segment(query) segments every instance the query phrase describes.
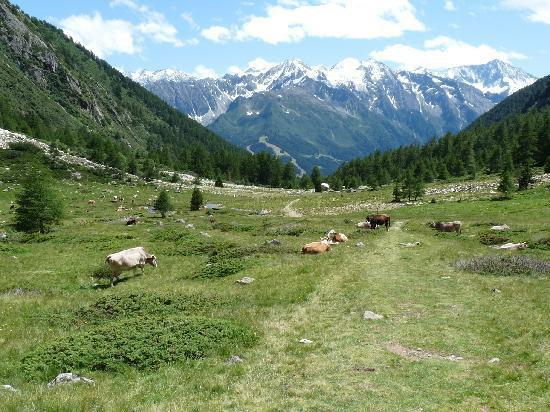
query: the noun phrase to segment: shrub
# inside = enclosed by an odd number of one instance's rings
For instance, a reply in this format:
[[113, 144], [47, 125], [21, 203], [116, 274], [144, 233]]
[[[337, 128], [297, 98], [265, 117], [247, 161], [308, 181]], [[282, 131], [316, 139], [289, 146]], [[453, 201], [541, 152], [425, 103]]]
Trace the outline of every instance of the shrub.
[[504, 234], [498, 233], [488, 232], [484, 232], [479, 235], [480, 244], [481, 243], [485, 245], [495, 245], [504, 243], [508, 241], [509, 241], [509, 237], [502, 235]]
[[17, 195], [16, 222], [16, 228], [21, 231], [28, 232], [35, 232], [46, 233], [51, 227], [51, 226], [60, 222], [63, 215], [63, 207], [62, 200], [52, 188], [53, 184], [52, 179], [47, 175], [45, 170], [36, 169], [31, 167], [31, 171], [28, 176], [24, 179], [22, 186], [22, 191]]
[[204, 312], [216, 306], [220, 306], [224, 301], [221, 297], [214, 295], [208, 295], [197, 293], [189, 294], [159, 293], [143, 292], [120, 295], [111, 295], [100, 298], [92, 304], [78, 309], [75, 314], [75, 318], [80, 321], [99, 323], [118, 318], [127, 318], [148, 315], [156, 315], [181, 314], [190, 315]]
[[56, 338], [55, 342], [42, 345], [33, 350], [22, 359], [22, 370], [32, 379], [49, 379], [61, 372], [101, 371], [118, 372], [130, 367], [142, 370], [152, 370], [169, 363], [180, 362], [186, 359], [197, 359], [215, 355], [224, 355], [236, 346], [250, 346], [255, 342], [255, 336], [249, 327], [229, 320], [200, 317], [178, 317], [165, 318], [157, 317], [113, 321], [103, 325], [89, 327], [85, 330], [63, 338]]
[[203, 197], [202, 193], [198, 187], [195, 187], [193, 190], [191, 199], [190, 204], [190, 210], [193, 211], [198, 211], [202, 207], [203, 201]]
[[98, 280], [103, 279], [111, 279], [112, 275], [112, 272], [109, 266], [105, 263], [103, 263], [103, 264], [97, 267], [93, 270], [92, 275], [93, 278]]
[[246, 225], [234, 223], [220, 222], [213, 224], [213, 229], [217, 229], [223, 232], [248, 232], [257, 230], [256, 226], [252, 225]]
[[307, 228], [303, 225], [297, 224], [286, 224], [286, 225], [275, 227], [268, 228], [265, 230], [266, 235], [275, 236], [299, 236], [305, 232]]
[[163, 219], [164, 218], [166, 217], [166, 213], [172, 210], [173, 210], [173, 206], [172, 206], [168, 192], [166, 190], [162, 190], [156, 200], [154, 204], [154, 208], [160, 212]]
[[493, 256], [483, 256], [467, 260], [461, 260], [456, 263], [457, 268], [473, 272], [487, 275], [504, 276], [524, 275], [539, 276], [548, 276], [550, 273], [550, 262], [545, 261], [529, 257], [521, 256], [508, 256], [497, 255]]
[[228, 258], [230, 259], [217, 260], [217, 261], [208, 263], [193, 275], [194, 278], [217, 278], [226, 277], [237, 273], [241, 271], [245, 268], [245, 265], [241, 258]]
[[544, 237], [536, 239], [533, 243], [532, 241], [529, 245], [530, 249], [531, 248], [546, 250], [550, 250], [550, 237]]

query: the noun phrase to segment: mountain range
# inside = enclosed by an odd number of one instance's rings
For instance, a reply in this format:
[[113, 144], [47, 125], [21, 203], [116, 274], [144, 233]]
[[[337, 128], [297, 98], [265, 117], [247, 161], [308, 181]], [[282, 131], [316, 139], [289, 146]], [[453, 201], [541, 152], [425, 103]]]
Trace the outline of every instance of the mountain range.
[[509, 64], [496, 60], [480, 65], [458, 67], [436, 71], [422, 69], [397, 71], [372, 59], [361, 61], [350, 57], [331, 67], [310, 66], [299, 60], [290, 60], [258, 70], [252, 69], [236, 74], [228, 74], [219, 78], [200, 78], [172, 69], [153, 71], [140, 70], [129, 74], [130, 78], [139, 83], [171, 105], [231, 142], [246, 148], [251, 152], [266, 150], [294, 162], [299, 170], [307, 172], [315, 165], [322, 166], [324, 174], [331, 172], [345, 161], [380, 150], [385, 150], [403, 145], [423, 143], [433, 137], [461, 130], [506, 97], [534, 82], [536, 78]]

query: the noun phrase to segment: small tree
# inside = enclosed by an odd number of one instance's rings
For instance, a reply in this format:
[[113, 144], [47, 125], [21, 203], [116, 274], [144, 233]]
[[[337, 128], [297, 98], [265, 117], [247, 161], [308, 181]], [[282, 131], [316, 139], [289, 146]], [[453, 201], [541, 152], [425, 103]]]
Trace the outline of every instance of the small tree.
[[38, 168], [31, 168], [29, 175], [25, 178], [22, 184], [22, 191], [18, 194], [16, 202], [18, 206], [15, 211], [16, 217], [16, 229], [27, 232], [38, 232], [43, 233], [48, 231], [52, 225], [59, 223], [63, 216], [63, 205], [62, 201], [56, 192], [52, 188], [53, 184], [52, 179], [48, 176], [46, 171]]
[[203, 183], [202, 182], [199, 176], [196, 176], [193, 180], [193, 185], [198, 186], [199, 186]]
[[530, 165], [530, 161], [525, 161], [527, 162], [524, 162], [520, 170], [518, 177], [518, 190], [526, 190], [529, 186], [529, 185], [533, 183], [533, 174]]
[[550, 156], [548, 156], [544, 165], [544, 172], [546, 173], [550, 173]]
[[514, 185], [512, 180], [511, 173], [508, 168], [505, 168], [502, 172], [500, 176], [500, 181], [498, 187], [498, 191], [502, 193], [504, 198], [508, 199], [511, 198], [511, 195], [514, 189]]
[[424, 188], [424, 184], [421, 178], [417, 177], [414, 182], [413, 185], [413, 194], [412, 192], [415, 201], [423, 196], [425, 192]]
[[162, 190], [156, 200], [154, 204], [154, 208], [160, 212], [163, 219], [164, 218], [166, 217], [166, 213], [172, 210], [174, 210], [173, 209], [168, 192], [166, 190]]
[[311, 180], [313, 184], [316, 193], [317, 192], [322, 192], [321, 179], [321, 175], [320, 170], [318, 166], [315, 166], [312, 171], [311, 176]]
[[401, 185], [399, 181], [397, 180], [396, 179], [395, 184], [393, 191], [393, 197], [394, 197], [393, 201], [397, 202], [401, 202], [402, 191], [401, 190]]
[[221, 175], [218, 175], [215, 181], [214, 186], [217, 187], [222, 188], [224, 187], [222, 177], [221, 179]]
[[203, 203], [203, 197], [202, 193], [198, 187], [195, 187], [193, 190], [190, 203], [190, 210], [193, 211], [199, 211]]
[[171, 177], [171, 178], [170, 182], [173, 183], [178, 183], [180, 180], [179, 175], [175, 172], [174, 172]]
[[303, 175], [300, 180], [299, 185], [301, 189], [306, 190], [310, 189], [312, 185], [311, 179], [310, 178], [307, 174], [303, 174]]

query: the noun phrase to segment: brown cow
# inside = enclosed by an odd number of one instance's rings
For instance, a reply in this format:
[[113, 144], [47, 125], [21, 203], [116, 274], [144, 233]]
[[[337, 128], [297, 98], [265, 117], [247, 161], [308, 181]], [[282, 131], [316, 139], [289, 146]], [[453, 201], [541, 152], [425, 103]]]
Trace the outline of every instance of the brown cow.
[[391, 224], [390, 220], [390, 216], [385, 214], [377, 214], [375, 215], [371, 215], [367, 216], [366, 221], [370, 223], [372, 229], [376, 229], [376, 226], [385, 226], [387, 231], [388, 231]]
[[329, 244], [322, 242], [313, 242], [307, 244], [303, 246], [302, 250], [302, 254], [320, 254], [331, 250], [331, 248]]
[[454, 230], [458, 234], [462, 233], [461, 232], [462, 222], [460, 221], [454, 221], [452, 222], [433, 222], [430, 226], [440, 232], [453, 232]]

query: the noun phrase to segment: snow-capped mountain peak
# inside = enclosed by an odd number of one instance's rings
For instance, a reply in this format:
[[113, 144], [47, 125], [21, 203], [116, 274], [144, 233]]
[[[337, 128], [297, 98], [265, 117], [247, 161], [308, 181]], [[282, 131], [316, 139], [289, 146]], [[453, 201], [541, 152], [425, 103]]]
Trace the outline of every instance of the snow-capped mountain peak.
[[133, 80], [141, 84], [151, 83], [163, 80], [166, 81], [171, 81], [175, 82], [184, 81], [192, 79], [192, 76], [184, 72], [174, 69], [165, 69], [154, 71], [146, 70], [142, 69], [129, 74], [129, 77]]
[[443, 70], [435, 71], [432, 72], [442, 77], [450, 78], [470, 85], [485, 93], [497, 94], [507, 96], [533, 83], [537, 78], [509, 64], [499, 60], [493, 60], [485, 64], [455, 67]]

